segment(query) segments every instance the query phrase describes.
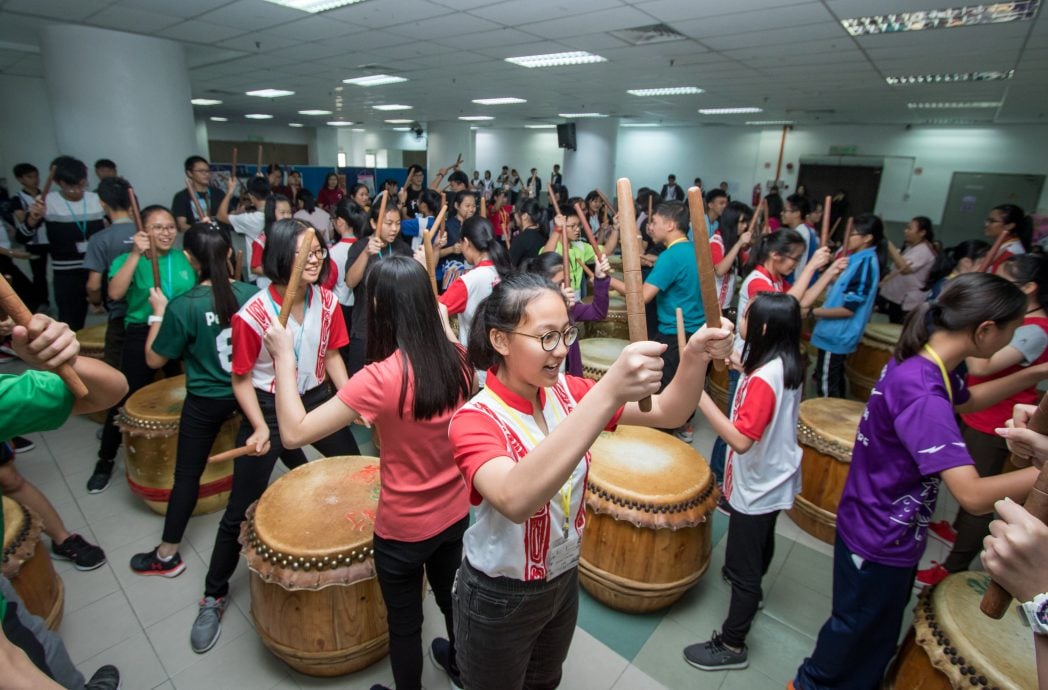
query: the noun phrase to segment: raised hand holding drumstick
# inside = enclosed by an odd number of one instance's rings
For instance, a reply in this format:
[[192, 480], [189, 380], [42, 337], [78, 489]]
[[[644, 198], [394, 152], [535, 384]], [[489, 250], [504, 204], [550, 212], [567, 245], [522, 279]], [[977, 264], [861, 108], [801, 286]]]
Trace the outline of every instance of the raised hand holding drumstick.
[[[703, 193], [700, 187], [691, 187], [687, 193], [693, 231], [693, 242], [698, 274], [701, 299], [707, 324], [712, 328], [721, 328], [721, 312], [716, 287], [716, 276], [710, 247]], [[724, 360], [714, 360], [714, 367], [723, 372], [725, 367]]]
[[[630, 180], [626, 178], [620, 178], [617, 182], [617, 191], [619, 203], [619, 215], [621, 226], [621, 245], [622, 251], [628, 328], [631, 342], [643, 341], [647, 340], [647, 332], [645, 306], [643, 294], [643, 279], [641, 274], [640, 259], [641, 250], [636, 220], [636, 213]], [[638, 402], [641, 412], [651, 412], [651, 396], [646, 396]]]
[[161, 288], [161, 281], [157, 249], [154, 236], [144, 228], [140, 210], [134, 189], [129, 187], [128, 191], [131, 209], [131, 215], [136, 227], [136, 235], [143, 235], [148, 238], [149, 248], [148, 254], [151, 264], [154, 287]]

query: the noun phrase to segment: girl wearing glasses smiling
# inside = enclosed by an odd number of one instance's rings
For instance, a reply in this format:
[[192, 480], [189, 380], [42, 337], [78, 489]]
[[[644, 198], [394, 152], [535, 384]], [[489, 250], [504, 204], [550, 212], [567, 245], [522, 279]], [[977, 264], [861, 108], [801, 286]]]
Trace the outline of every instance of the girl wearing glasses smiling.
[[992, 208], [984, 222], [986, 236], [990, 238], [991, 242], [996, 240], [1002, 233], [1006, 233], [1008, 237], [993, 259], [990, 269], [993, 273], [1010, 257], [1026, 253], [1030, 250], [1032, 239], [1033, 223], [1031, 218], [1024, 213], [1023, 209], [1013, 204], [1003, 204]]
[[659, 390], [664, 345], [653, 342], [631, 343], [600, 382], [562, 375], [559, 369], [578, 333], [559, 288], [540, 275], [516, 274], [499, 283], [474, 317], [468, 351], [473, 366], [488, 370], [487, 385], [452, 418], [449, 434], [471, 503], [476, 506], [475, 522], [464, 534], [464, 556], [453, 593], [458, 665], [466, 688], [557, 687], [577, 620], [579, 547], [585, 520], [584, 498], [590, 446], [601, 430], [612, 430], [620, 423], [675, 429], [694, 411], [703, 386], [706, 366], [713, 357], [724, 358], [730, 351], [731, 329], [700, 329], [688, 342], [676, 377], [661, 393], [652, 397], [652, 410], [646, 413], [634, 402]]

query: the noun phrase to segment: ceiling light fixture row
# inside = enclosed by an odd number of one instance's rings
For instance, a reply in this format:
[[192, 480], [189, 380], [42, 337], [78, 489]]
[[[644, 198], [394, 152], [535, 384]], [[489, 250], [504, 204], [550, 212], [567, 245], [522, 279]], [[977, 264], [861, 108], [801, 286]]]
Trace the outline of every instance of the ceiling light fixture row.
[[763, 109], [758, 107], [725, 107], [721, 108], [707, 108], [699, 109], [698, 113], [705, 115], [741, 114], [750, 114], [763, 112]]
[[408, 110], [413, 108], [413, 106], [401, 104], [386, 104], [382, 105], [376, 105], [372, 106], [374, 110], [385, 111], [393, 111]]
[[527, 68], [534, 68], [589, 64], [606, 62], [607, 58], [584, 51], [572, 51], [559, 53], [525, 56], [505, 58], [505, 61]]
[[346, 79], [342, 83], [365, 87], [379, 86], [409, 81], [405, 78], [391, 75], [382, 74]]
[[473, 99], [472, 102], [476, 104], [485, 105], [502, 105], [527, 103], [526, 99], [514, 97], [499, 97], [495, 98], [489, 98]]
[[262, 89], [245, 92], [245, 95], [266, 98], [276, 98], [294, 95], [295, 91], [276, 89], [272, 89], [268, 88], [266, 89]]
[[939, 83], [948, 83], [978, 81], [987, 81], [1010, 80], [1014, 75], [1014, 69], [1005, 71], [985, 71], [913, 75], [889, 76], [885, 78], [887, 85], [919, 85]]
[[191, 104], [198, 106], [208, 106], [219, 105], [223, 103], [223, 101], [214, 99], [202, 98], [195, 98], [191, 100]]
[[999, 101], [960, 101], [956, 102], [912, 102], [908, 103], [908, 108], [913, 109], [961, 109], [984, 108], [998, 108], [1003, 104]]
[[267, 2], [289, 8], [296, 9], [311, 13], [317, 13], [360, 2], [364, 0], [264, 0]]
[[999, 2], [988, 4], [919, 11], [845, 19], [840, 22], [850, 35], [855, 36], [949, 28], [954, 28], [1032, 20], [1036, 15], [1041, 0], [1017, 0], [1010, 2]]
[[637, 89], [627, 90], [628, 94], [640, 97], [667, 96], [681, 95], [702, 94], [705, 90], [694, 86], [686, 86], [684, 87], [673, 87], [659, 88]]

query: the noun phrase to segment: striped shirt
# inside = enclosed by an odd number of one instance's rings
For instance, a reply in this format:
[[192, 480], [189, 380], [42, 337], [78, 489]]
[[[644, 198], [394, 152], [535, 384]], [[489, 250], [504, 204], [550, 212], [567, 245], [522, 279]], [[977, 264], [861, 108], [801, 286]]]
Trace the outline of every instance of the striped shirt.
[[68, 201], [58, 191], [49, 192], [46, 202], [46, 233], [54, 272], [81, 269], [86, 252], [88, 238], [106, 228], [105, 217], [97, 195], [92, 192], [84, 192], [83, 198], [78, 201]]

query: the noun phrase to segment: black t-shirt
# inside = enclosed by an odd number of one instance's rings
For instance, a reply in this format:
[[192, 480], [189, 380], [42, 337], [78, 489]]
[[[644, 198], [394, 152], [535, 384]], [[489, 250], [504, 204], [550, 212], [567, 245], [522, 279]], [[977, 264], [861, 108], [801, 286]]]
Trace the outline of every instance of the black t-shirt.
[[523, 231], [513, 239], [510, 249], [510, 258], [512, 265], [516, 268], [520, 268], [522, 263], [527, 259], [537, 256], [544, 245], [549, 238], [548, 233], [544, 233], [538, 228], [530, 228]]
[[[353, 290], [354, 300], [350, 326], [350, 337], [364, 339], [366, 335], [366, 327], [368, 310], [365, 289], [368, 274], [372, 266], [382, 259], [393, 255], [412, 256], [411, 247], [398, 236], [396, 240], [379, 254], [369, 257], [362, 279]], [[367, 248], [369, 237], [363, 237], [353, 244], [348, 253], [344, 271], [348, 274], [349, 269]]]
[[[185, 217], [190, 225], [199, 220], [196, 205], [192, 203], [186, 190], [182, 189], [174, 194], [171, 206], [172, 214], [176, 217]], [[197, 197], [201, 207], [205, 208], [211, 218], [215, 217], [224, 195], [221, 191], [213, 187], [208, 187], [207, 191], [203, 193], [198, 192]], [[235, 208], [231, 199], [231, 208]]]
[[406, 187], [406, 205], [409, 217], [412, 217], [419, 212], [418, 200], [421, 194], [424, 190], [424, 187], [421, 187], [417, 190], [413, 189], [410, 185]]

